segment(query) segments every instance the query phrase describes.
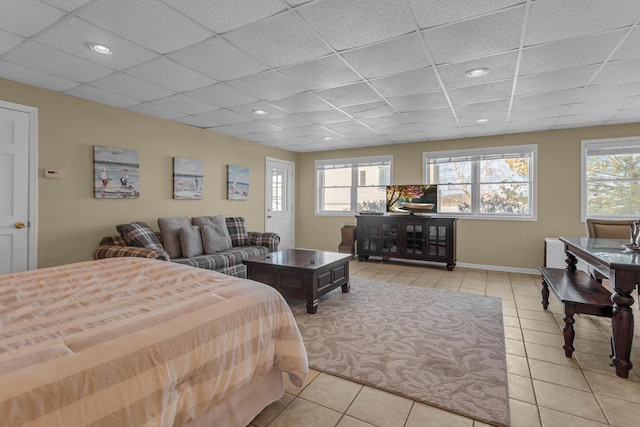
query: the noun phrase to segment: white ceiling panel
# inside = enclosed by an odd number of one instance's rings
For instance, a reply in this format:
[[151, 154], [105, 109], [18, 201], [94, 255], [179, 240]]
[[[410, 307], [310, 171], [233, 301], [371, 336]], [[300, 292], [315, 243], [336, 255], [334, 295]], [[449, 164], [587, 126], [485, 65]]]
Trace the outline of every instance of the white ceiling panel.
[[272, 67], [278, 67], [301, 62], [331, 53], [332, 49], [319, 37], [309, 29], [306, 23], [294, 12], [286, 12], [239, 29], [225, 35], [226, 39], [241, 49]]
[[[292, 151], [310, 151], [489, 135], [640, 121], [640, 0], [236, 0], [0, 0], [0, 77], [108, 105]], [[88, 43], [102, 43], [113, 49], [112, 55], [99, 56], [87, 48]], [[473, 79], [466, 76], [466, 71], [485, 67], [489, 72]], [[258, 108], [267, 114], [256, 115]]]
[[356, 49], [343, 53], [342, 56], [356, 71], [366, 78], [372, 78], [388, 76], [408, 71], [424, 68], [430, 66], [430, 62], [427, 57], [424, 48], [423, 42], [418, 34], [411, 34], [361, 48]]
[[220, 83], [214, 85], [188, 92], [187, 95], [191, 96], [208, 103], [222, 107], [232, 107], [252, 103], [258, 101], [258, 98], [247, 94], [236, 89], [224, 83]]
[[405, 0], [327, 0], [312, 2], [296, 10], [329, 44], [339, 51], [372, 43], [409, 33], [415, 29], [412, 14], [408, 8]]
[[212, 32], [190, 20], [172, 8], [156, 0], [138, 0], [134, 1], [122, 0], [96, 0], [80, 11], [79, 16], [96, 25], [130, 40], [156, 52], [165, 54], [201, 41], [212, 36]]
[[257, 60], [231, 44], [222, 37], [216, 37], [191, 46], [169, 55], [169, 57], [182, 64], [211, 77], [223, 81], [231, 80], [267, 70], [268, 68], [265, 64]]
[[63, 18], [65, 13], [55, 8], [35, 0], [22, 0], [18, 1], [3, 1], [1, 6], [0, 21], [0, 28], [23, 37], [29, 37], [34, 35]]
[[591, 34], [618, 28], [623, 28], [632, 25], [640, 15], [640, 2], [632, 0], [564, 0], [560, 1], [554, 0], [537, 0], [532, 3], [525, 40], [525, 46], [529, 46], [548, 42]]
[[126, 96], [143, 101], [148, 101], [166, 97], [175, 93], [175, 92], [141, 80], [132, 76], [122, 73], [116, 73], [99, 80], [91, 82], [90, 85], [104, 90], [110, 91], [119, 95]]
[[263, 19], [279, 12], [286, 10], [286, 5], [280, 0], [263, 0], [259, 1], [251, 0], [162, 0], [166, 3], [181, 11], [195, 21], [219, 34], [232, 30]]
[[441, 64], [472, 59], [518, 49], [525, 9], [524, 6], [518, 6], [507, 10], [484, 16], [461, 22], [425, 30], [422, 33], [429, 49], [436, 64]]

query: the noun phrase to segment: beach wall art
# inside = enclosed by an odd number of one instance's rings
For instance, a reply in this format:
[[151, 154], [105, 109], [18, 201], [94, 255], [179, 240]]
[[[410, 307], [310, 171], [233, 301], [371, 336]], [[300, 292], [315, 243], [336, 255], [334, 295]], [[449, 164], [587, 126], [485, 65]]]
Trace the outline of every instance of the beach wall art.
[[249, 190], [249, 168], [240, 166], [228, 165], [227, 170], [227, 200], [248, 200]]
[[203, 162], [199, 160], [188, 159], [184, 158], [174, 157], [174, 170], [173, 174], [174, 190], [174, 199], [203, 199]]
[[94, 198], [106, 199], [111, 198], [138, 198], [140, 195], [139, 180], [139, 152], [137, 151], [101, 146], [94, 146]]

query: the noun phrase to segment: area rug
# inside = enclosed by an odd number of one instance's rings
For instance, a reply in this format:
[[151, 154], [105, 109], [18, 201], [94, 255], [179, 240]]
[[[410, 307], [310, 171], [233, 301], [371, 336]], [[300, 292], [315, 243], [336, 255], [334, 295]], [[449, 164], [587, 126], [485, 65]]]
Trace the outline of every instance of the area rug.
[[306, 314], [305, 302], [289, 301], [303, 337], [311, 368], [384, 390], [497, 426], [507, 426], [509, 421], [508, 384], [501, 302], [499, 298], [362, 279], [352, 277], [350, 293], [342, 294], [339, 288], [320, 298], [317, 314]]

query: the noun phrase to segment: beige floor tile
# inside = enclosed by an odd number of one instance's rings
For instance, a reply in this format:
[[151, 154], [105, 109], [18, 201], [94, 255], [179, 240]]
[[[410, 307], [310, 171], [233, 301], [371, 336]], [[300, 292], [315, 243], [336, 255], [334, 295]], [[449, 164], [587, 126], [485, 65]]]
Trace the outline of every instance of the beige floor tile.
[[440, 409], [419, 403], [416, 402], [411, 410], [407, 421], [404, 427], [422, 427], [426, 426], [441, 427], [473, 427], [473, 420], [469, 418]]
[[539, 406], [565, 412], [581, 417], [600, 422], [607, 422], [607, 421], [593, 393], [549, 383], [537, 380], [533, 380], [534, 389], [537, 401]]
[[345, 414], [363, 421], [368, 422], [380, 427], [402, 427], [406, 421], [413, 403], [412, 400], [402, 397], [380, 390], [365, 386], [358, 395]]
[[530, 319], [556, 323], [556, 320], [551, 312], [542, 310], [542, 311], [522, 309], [517, 309], [518, 316], [522, 319]]
[[508, 316], [503, 314], [503, 324], [506, 326], [515, 327], [517, 328], [521, 326], [520, 323], [519, 318], [517, 317]]
[[514, 300], [510, 299], [501, 298], [503, 310], [505, 308], [516, 308]]
[[527, 355], [525, 348], [524, 342], [520, 340], [509, 339], [507, 338], [505, 342], [506, 353], [524, 357], [528, 356]]
[[[611, 358], [608, 356], [597, 355], [588, 353], [583, 353], [579, 351], [575, 351], [574, 356], [581, 368], [585, 371], [597, 372], [606, 375], [615, 376], [615, 368], [611, 364]], [[635, 380], [639, 377], [634, 373], [630, 373]]]
[[576, 351], [580, 351], [584, 353], [589, 353], [602, 356], [608, 356], [611, 352], [611, 346], [609, 340], [597, 341], [591, 340], [587, 340], [576, 338], [573, 345]]
[[577, 339], [583, 339], [588, 340], [609, 342], [611, 336], [610, 331], [607, 333], [596, 328], [581, 328], [574, 325], [575, 337]]
[[601, 423], [569, 414], [542, 407], [538, 409], [539, 411], [543, 427], [599, 427], [608, 426], [608, 424]]
[[572, 367], [564, 366], [539, 360], [529, 359], [529, 365], [532, 379], [544, 381], [582, 390], [591, 392], [591, 390], [585, 378], [581, 369]]
[[525, 343], [529, 342], [554, 347], [559, 347], [561, 348], [564, 343], [564, 339], [561, 333], [554, 334], [524, 329], [522, 331]]
[[514, 307], [503, 307], [502, 309], [504, 317], [505, 316], [513, 316], [517, 317], [518, 316], [518, 312], [516, 308]]
[[522, 401], [533, 404], [536, 404], [535, 396], [534, 392], [531, 378], [517, 375], [513, 374], [508, 374], [509, 398], [517, 400]]
[[633, 403], [612, 397], [596, 394], [596, 397], [600, 403], [610, 424], [616, 427], [638, 427], [638, 419], [640, 412], [640, 404]]
[[297, 387], [291, 383], [287, 374], [283, 372], [283, 380], [285, 392], [296, 396], [309, 384], [321, 373], [312, 369], [309, 369], [309, 373], [302, 386], [303, 387]]
[[615, 376], [606, 375], [594, 372], [585, 372], [585, 376], [594, 393], [596, 394], [605, 395], [615, 398], [619, 397], [624, 400], [640, 404], [640, 381], [636, 381], [628, 378], [626, 379]]
[[505, 338], [522, 341], [523, 339], [522, 331], [519, 327], [515, 327], [505, 326], [504, 329]]
[[285, 393], [282, 398], [266, 407], [251, 423], [252, 426], [259, 427], [265, 427], [277, 417], [296, 397], [288, 393]]
[[565, 357], [564, 349], [560, 346], [548, 346], [529, 342], [525, 342], [526, 354], [530, 360], [539, 360], [576, 368], [580, 367], [577, 361], [572, 358]]
[[512, 427], [541, 427], [537, 406], [532, 404], [516, 400], [510, 399], [510, 422]]
[[269, 427], [298, 427], [302, 426], [309, 427], [334, 427], [338, 422], [342, 416], [342, 414], [314, 403], [300, 398], [297, 398], [282, 411], [269, 425]]
[[509, 374], [514, 374], [527, 377], [530, 377], [530, 373], [527, 358], [510, 354], [506, 355], [507, 366], [507, 370]]
[[560, 332], [560, 327], [555, 323], [545, 321], [541, 320], [529, 319], [520, 319], [521, 326], [523, 329], [527, 329], [536, 331], [549, 333], [556, 334]]
[[362, 388], [363, 386], [357, 383], [324, 373], [320, 373], [299, 395], [300, 397], [329, 408], [341, 412], [345, 412]]
[[370, 427], [374, 426], [374, 424], [370, 424], [352, 417], [345, 415], [343, 417], [337, 425], [336, 427]]

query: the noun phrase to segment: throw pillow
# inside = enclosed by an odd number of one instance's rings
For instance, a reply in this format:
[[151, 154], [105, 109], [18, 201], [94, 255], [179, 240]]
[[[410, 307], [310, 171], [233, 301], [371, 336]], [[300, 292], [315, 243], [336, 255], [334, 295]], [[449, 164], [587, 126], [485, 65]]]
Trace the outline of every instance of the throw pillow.
[[200, 227], [196, 226], [182, 227], [178, 233], [181, 246], [182, 256], [186, 258], [204, 254], [203, 241], [201, 235]]
[[202, 240], [205, 254], [211, 254], [232, 248], [231, 242], [225, 227], [224, 228], [219, 225], [207, 225], [202, 227], [201, 226]]
[[172, 259], [182, 257], [182, 252], [178, 233], [181, 228], [191, 226], [191, 222], [189, 218], [185, 217], [172, 217], [170, 218], [158, 218], [158, 224], [165, 250]]
[[[224, 238], [224, 242], [220, 242], [221, 245], [224, 246], [221, 250], [231, 249], [232, 243], [231, 238], [228, 231], [225, 218], [223, 215], [219, 215], [215, 216], [208, 216], [192, 217], [192, 224], [202, 227], [207, 226], [211, 226], [218, 227], [217, 233], [219, 238]], [[206, 247], [205, 250], [206, 253]]]
[[244, 217], [226, 217], [226, 223], [233, 247], [240, 246], [246, 246], [250, 245], [250, 242], [246, 226]]
[[126, 243], [126, 245], [158, 250], [164, 250], [163, 245], [154, 231], [144, 222], [132, 222], [134, 223], [116, 225], [116, 229]]

